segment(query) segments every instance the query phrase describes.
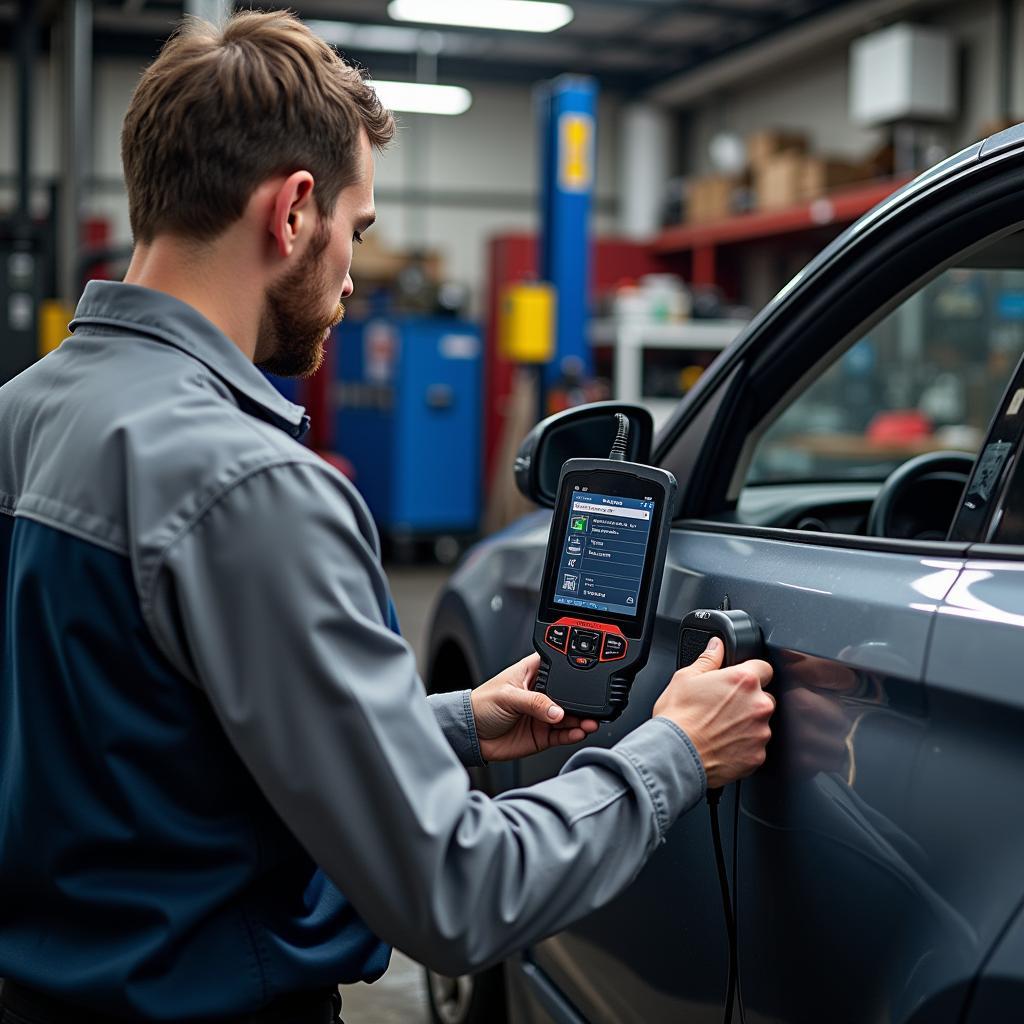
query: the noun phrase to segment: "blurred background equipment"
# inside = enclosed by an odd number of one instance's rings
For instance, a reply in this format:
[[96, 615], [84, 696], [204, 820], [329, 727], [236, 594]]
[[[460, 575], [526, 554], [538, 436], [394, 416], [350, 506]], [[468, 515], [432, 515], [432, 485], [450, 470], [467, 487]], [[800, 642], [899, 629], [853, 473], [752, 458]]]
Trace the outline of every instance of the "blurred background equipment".
[[424, 541], [446, 562], [458, 554], [459, 542], [476, 534], [480, 521], [479, 448], [481, 342], [477, 326], [466, 321], [418, 316], [392, 316], [345, 322], [342, 341], [333, 360], [337, 372], [331, 394], [335, 443], [329, 447], [343, 453], [352, 466], [353, 476], [387, 542], [402, 557], [411, 557]]
[[946, 123], [955, 117], [957, 80], [953, 40], [945, 30], [906, 23], [900, 23], [860, 38], [852, 44], [850, 62], [850, 95], [851, 119], [856, 123], [868, 126], [891, 125], [893, 129], [894, 168], [897, 173], [911, 173], [923, 164], [932, 163], [944, 154], [928, 150], [941, 148], [941, 142], [927, 130], [929, 125]]
[[[1024, 76], [1017, 65], [1024, 0], [668, 0], [542, 2], [307, 0], [290, 5], [329, 45], [369, 69], [402, 124], [395, 146], [377, 162], [378, 224], [355, 254], [349, 318], [337, 334], [335, 361], [310, 382], [278, 384], [313, 413], [310, 443], [371, 491], [361, 435], [349, 421], [364, 369], [340, 358], [369, 322], [390, 323], [402, 341], [399, 372], [410, 347], [437, 353], [434, 331], [476, 332], [480, 353], [451, 387], [451, 409], [477, 410], [462, 426], [459, 457], [477, 461], [459, 479], [476, 481], [475, 521], [456, 532], [497, 528], [521, 511], [517, 494], [503, 487], [509, 455], [538, 416], [577, 402], [617, 396], [647, 402], [660, 424], [742, 325], [843, 228], [931, 162], [1015, 121], [1024, 109]], [[119, 126], [139, 72], [185, 12], [219, 21], [241, 5], [225, 0], [9, 0], [0, 4], [0, 133], [14, 144], [0, 149], [0, 381], [60, 343], [85, 279], [122, 275], [132, 248], [119, 157]], [[971, 402], [952, 371], [922, 385], [900, 363], [892, 388], [938, 428]], [[393, 386], [393, 423], [444, 415], [446, 392], [404, 387], [400, 371]], [[1013, 329], [1013, 294], [985, 294], [1001, 338]], [[385, 534], [409, 517], [383, 504], [374, 506]], [[999, 362], [998, 340], [990, 340], [984, 357]], [[873, 378], [862, 373], [847, 382], [863, 390]], [[875, 431], [906, 421], [880, 419]]]

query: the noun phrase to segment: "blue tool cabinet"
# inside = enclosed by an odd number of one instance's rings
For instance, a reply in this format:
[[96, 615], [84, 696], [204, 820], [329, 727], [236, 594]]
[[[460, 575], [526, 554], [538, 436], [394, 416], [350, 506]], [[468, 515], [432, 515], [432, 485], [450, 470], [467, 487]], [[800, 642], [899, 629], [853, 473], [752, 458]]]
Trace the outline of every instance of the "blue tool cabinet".
[[408, 316], [344, 322], [334, 336], [334, 446], [354, 467], [356, 485], [366, 500], [381, 532], [396, 537], [432, 536], [476, 532], [480, 516], [482, 346], [479, 327], [466, 321]]

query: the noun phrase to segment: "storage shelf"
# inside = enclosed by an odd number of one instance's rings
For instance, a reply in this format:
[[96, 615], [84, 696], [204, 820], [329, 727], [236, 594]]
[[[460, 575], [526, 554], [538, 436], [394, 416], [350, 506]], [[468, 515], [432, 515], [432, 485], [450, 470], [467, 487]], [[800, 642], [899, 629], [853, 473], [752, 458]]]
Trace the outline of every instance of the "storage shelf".
[[679, 397], [659, 398], [642, 394], [644, 351], [650, 349], [715, 352], [725, 349], [747, 325], [747, 321], [738, 319], [690, 320], [679, 322], [661, 322], [639, 318], [593, 320], [588, 327], [588, 336], [592, 347], [611, 347], [613, 351], [613, 394], [616, 400], [643, 404], [652, 414], [656, 432], [666, 422], [679, 401]]
[[835, 191], [819, 199], [779, 210], [759, 211], [700, 224], [686, 224], [664, 229], [653, 239], [652, 250], [659, 255], [679, 254], [695, 250], [785, 235], [811, 229], [850, 224], [911, 179], [902, 177], [885, 179]]

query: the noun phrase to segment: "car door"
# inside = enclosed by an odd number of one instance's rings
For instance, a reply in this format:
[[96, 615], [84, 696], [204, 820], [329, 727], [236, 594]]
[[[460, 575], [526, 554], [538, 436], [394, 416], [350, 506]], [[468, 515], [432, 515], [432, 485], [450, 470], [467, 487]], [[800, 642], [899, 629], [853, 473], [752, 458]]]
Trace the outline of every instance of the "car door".
[[[688, 610], [729, 602], [759, 620], [776, 674], [776, 734], [765, 769], [723, 800], [726, 846], [739, 842], [737, 885], [742, 989], [749, 1019], [780, 1021], [954, 1020], [998, 925], [963, 896], [964, 879], [1002, 870], [999, 891], [1013, 890], [1013, 871], [987, 850], [960, 845], [958, 873], [949, 872], [950, 807], [923, 786], [922, 768], [936, 734], [929, 701], [930, 640], [945, 602], [965, 573], [969, 544], [944, 540], [968, 470], [924, 472], [919, 489], [890, 508], [891, 537], [866, 535], [870, 510], [888, 473], [914, 455], [940, 448], [977, 449], [1024, 341], [991, 307], [1024, 286], [1018, 149], [978, 146], [936, 170], [838, 240], [764, 312], [662, 433], [654, 457], [679, 477], [683, 496], [669, 552], [651, 664], [636, 680], [628, 713], [597, 740], [608, 744], [645, 717], [672, 670], [678, 622]], [[705, 811], [698, 807], [682, 818], [631, 888], [606, 908], [529, 951], [529, 960], [587, 1020], [598, 1021], [719, 1020], [725, 984], [725, 942]], [[524, 761], [520, 777], [525, 783], [555, 771], [563, 754]], [[738, 809], [738, 830], [727, 827]]]
[[1010, 809], [1024, 808], [1024, 759], [1021, 754], [1021, 737], [1024, 733], [1024, 676], [1020, 667], [1024, 648], [1024, 462], [1021, 445], [1024, 434], [1024, 368], [1019, 367], [995, 417], [953, 532], [972, 542], [963, 568], [939, 608], [928, 660], [930, 730], [916, 774], [914, 791], [921, 807], [948, 806], [953, 813], [927, 816], [919, 825], [934, 837], [930, 844], [938, 854], [930, 868], [973, 926], [992, 978], [984, 997], [984, 1010], [970, 1019], [1010, 1020], [1019, 1017], [1024, 1000], [1024, 966], [1018, 957], [994, 968], [989, 958], [996, 948], [992, 937], [1007, 934], [1024, 901], [1024, 820]]

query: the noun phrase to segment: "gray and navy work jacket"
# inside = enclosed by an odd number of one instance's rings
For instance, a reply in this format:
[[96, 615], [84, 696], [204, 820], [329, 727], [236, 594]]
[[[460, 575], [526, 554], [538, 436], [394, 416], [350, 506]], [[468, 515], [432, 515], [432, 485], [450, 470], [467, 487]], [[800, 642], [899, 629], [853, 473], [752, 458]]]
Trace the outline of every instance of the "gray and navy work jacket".
[[493, 800], [470, 788], [464, 765], [482, 763], [468, 691], [425, 700], [411, 650], [389, 625], [390, 598], [369, 513], [351, 484], [298, 441], [306, 425], [303, 410], [282, 398], [232, 341], [193, 308], [165, 294], [126, 284], [89, 283], [67, 342], [0, 389], [0, 975], [99, 1012], [174, 1021], [251, 1012], [281, 995], [378, 977], [386, 967], [392, 942], [435, 969], [456, 975], [495, 960], [601, 904], [627, 885], [678, 814], [703, 795], [703, 770], [688, 738], [666, 719], [649, 721], [611, 749], [582, 749], [558, 778]]

